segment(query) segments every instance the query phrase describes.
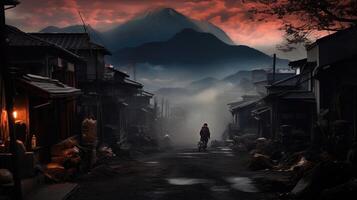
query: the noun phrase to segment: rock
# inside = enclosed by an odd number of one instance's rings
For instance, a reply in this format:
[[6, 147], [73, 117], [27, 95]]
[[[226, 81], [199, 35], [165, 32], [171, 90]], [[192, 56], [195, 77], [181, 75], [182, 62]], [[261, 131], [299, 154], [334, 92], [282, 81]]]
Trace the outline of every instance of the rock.
[[257, 170], [272, 169], [274, 167], [274, 163], [273, 162], [268, 156], [256, 153], [257, 154], [254, 154], [250, 162], [249, 167], [252, 170]]
[[44, 175], [51, 180], [56, 182], [60, 182], [60, 180], [63, 180], [66, 176], [66, 169], [61, 165], [57, 163], [50, 163], [46, 165], [44, 171]]
[[7, 169], [0, 169], [0, 185], [5, 184], [9, 184], [13, 182], [13, 177], [11, 172]]
[[107, 159], [112, 157], [115, 156], [115, 155], [110, 147], [106, 146], [107, 145], [103, 145], [99, 147], [98, 150], [98, 155], [97, 153], [98, 159]]
[[247, 152], [248, 151], [246, 146], [244, 144], [240, 143], [239, 144], [235, 144], [232, 149], [235, 151], [240, 152]]
[[334, 200], [347, 199], [351, 199], [351, 197], [357, 197], [357, 179], [355, 179], [348, 182], [329, 189], [327, 189], [323, 191], [321, 196], [321, 200]]
[[284, 173], [278, 172], [280, 173], [276, 173], [269, 171], [267, 171], [262, 174], [254, 176], [253, 179], [260, 191], [267, 192], [274, 192], [285, 193], [290, 191], [294, 186], [291, 182], [289, 178], [289, 173]]
[[51, 148], [51, 156], [65, 156], [65, 151], [68, 149], [74, 148], [77, 144], [78, 146], [78, 141], [76, 139], [72, 138], [69, 138], [55, 145]]
[[294, 188], [291, 192], [291, 194], [300, 198], [309, 198], [313, 199], [318, 197], [324, 189], [331, 188], [343, 183], [349, 180], [353, 170], [350, 165], [344, 163], [336, 162], [322, 162], [315, 167], [303, 176], [298, 182]]
[[212, 148], [216, 148], [219, 147], [224, 146], [224, 142], [223, 141], [213, 140], [212, 139], [210, 147], [211, 146]]

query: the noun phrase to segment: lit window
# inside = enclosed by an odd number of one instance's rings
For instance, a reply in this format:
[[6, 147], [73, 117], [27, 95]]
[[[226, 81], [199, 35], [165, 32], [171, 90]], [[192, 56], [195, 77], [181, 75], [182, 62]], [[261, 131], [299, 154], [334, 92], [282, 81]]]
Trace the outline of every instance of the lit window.
[[296, 69], [296, 74], [299, 75], [301, 73], [300, 68], [300, 67]]

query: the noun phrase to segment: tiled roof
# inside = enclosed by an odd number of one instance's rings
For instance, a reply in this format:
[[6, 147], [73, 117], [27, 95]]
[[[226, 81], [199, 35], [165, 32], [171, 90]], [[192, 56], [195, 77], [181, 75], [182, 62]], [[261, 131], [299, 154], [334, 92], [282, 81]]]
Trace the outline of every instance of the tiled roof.
[[81, 50], [88, 50], [90, 49], [95, 50], [99, 50], [103, 51], [108, 55], [110, 55], [110, 52], [104, 47], [91, 41], [89, 35], [86, 33], [29, 33], [33, 36], [35, 36], [49, 42], [54, 43], [62, 47], [72, 51]]
[[24, 85], [25, 87], [29, 87], [31, 92], [39, 91], [40, 93], [44, 94], [45, 97], [52, 98], [56, 98], [74, 96], [81, 94], [81, 90], [73, 87], [70, 87], [62, 83], [57, 80], [46, 77], [39, 76], [37, 75], [28, 74], [21, 77], [18, 81], [20, 85]]
[[123, 80], [125, 81], [124, 82], [138, 88], [142, 88], [144, 86], [142, 84], [133, 80], [127, 78]]
[[273, 83], [270, 87], [277, 87], [292, 86], [296, 86], [300, 80], [301, 79], [301, 75], [299, 74], [300, 75], [295, 75], [279, 81]]
[[9, 46], [12, 47], [49, 47], [54, 49], [73, 58], [77, 59], [81, 59], [79, 56], [65, 49], [58, 45], [44, 40], [33, 36], [22, 31], [12, 26], [6, 25], [7, 36], [9, 40]]
[[260, 115], [266, 112], [271, 110], [272, 109], [268, 106], [261, 106], [251, 111], [252, 114], [255, 115]]
[[142, 91], [142, 94], [146, 96], [153, 97], [154, 95], [154, 94], [147, 91]]
[[315, 100], [315, 96], [314, 93], [313, 93], [309, 91], [289, 91], [282, 95], [283, 100], [284, 99], [291, 100]]
[[231, 105], [230, 108], [231, 111], [235, 110], [239, 110], [249, 106], [253, 105], [259, 101], [261, 99], [254, 99], [256, 100], [243, 101], [237, 102], [233, 104], [229, 104]]
[[129, 75], [119, 70], [112, 67], [105, 67], [105, 73], [107, 74], [108, 78], [113, 78], [112, 75], [113, 77], [115, 73], [119, 74], [124, 77], [129, 77]]
[[307, 62], [307, 58], [302, 59], [289, 62], [289, 66], [291, 66], [293, 68], [301, 67], [305, 65]]

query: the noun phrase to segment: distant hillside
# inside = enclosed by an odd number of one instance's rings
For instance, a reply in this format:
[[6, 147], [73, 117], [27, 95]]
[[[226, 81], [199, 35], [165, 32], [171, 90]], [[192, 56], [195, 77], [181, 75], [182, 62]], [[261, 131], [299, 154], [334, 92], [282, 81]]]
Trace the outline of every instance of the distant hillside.
[[[270, 66], [273, 58], [253, 48], [241, 45], [228, 45], [220, 40], [212, 34], [208, 33], [198, 32], [192, 29], [185, 29], [178, 33], [172, 38], [164, 42], [153, 42], [144, 44], [134, 48], [125, 48], [118, 51], [114, 52], [113, 58], [115, 62], [121, 65], [125, 65], [131, 63], [148, 63], [154, 65], [178, 65], [184, 68], [186, 65], [191, 66], [196, 66], [195, 69], [191, 68], [191, 70], [208, 70], [213, 67], [218, 68], [222, 65], [230, 64], [239, 68], [242, 67], [249, 68], [253, 66]], [[277, 66], [287, 66], [288, 60], [277, 59]]]
[[251, 79], [252, 75], [252, 71], [242, 70], [243, 71], [238, 71], [237, 73], [230, 75], [224, 78], [223, 81], [229, 82], [235, 84], [239, 84], [242, 79]]
[[215, 86], [219, 81], [218, 79], [211, 77], [206, 77], [208, 78], [204, 78], [196, 81], [190, 82], [192, 83], [188, 86], [194, 90], [200, 90]]

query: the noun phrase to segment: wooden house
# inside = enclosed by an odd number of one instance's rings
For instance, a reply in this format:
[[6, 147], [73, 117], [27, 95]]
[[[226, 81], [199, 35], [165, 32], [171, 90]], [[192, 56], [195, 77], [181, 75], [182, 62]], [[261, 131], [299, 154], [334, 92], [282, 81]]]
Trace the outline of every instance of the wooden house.
[[34, 74], [59, 80], [59, 81], [73, 87], [78, 87], [75, 71], [79, 66], [83, 65], [84, 61], [81, 57], [55, 44], [45, 41], [42, 39], [23, 32], [15, 27], [7, 26], [7, 31], [9, 42], [9, 60], [12, 67], [17, 69], [20, 74]]
[[113, 137], [117, 140], [121, 140], [126, 137], [128, 131], [130, 119], [130, 109], [135, 102], [136, 101], [132, 101], [132, 97], [136, 96], [142, 89], [143, 85], [129, 79], [129, 75], [118, 70], [110, 67], [105, 67], [104, 79], [101, 83], [102, 104], [103, 118], [104, 129], [105, 129], [103, 137], [107, 140]]
[[105, 56], [110, 55], [110, 52], [104, 47], [91, 41], [89, 35], [86, 33], [31, 33], [31, 35], [40, 38], [45, 41], [55, 44], [81, 57], [85, 62], [76, 68], [76, 77], [78, 81], [78, 87], [82, 90], [83, 94], [78, 105], [81, 116], [79, 120], [83, 120], [85, 117], [92, 116], [97, 120], [97, 135], [101, 136], [104, 130], [103, 117], [103, 106], [101, 88], [101, 84], [104, 80], [105, 66]]
[[78, 129], [77, 129], [76, 100], [81, 93], [79, 89], [68, 86], [54, 79], [30, 74], [26, 74], [16, 79], [16, 93], [14, 107], [14, 112], [16, 112], [16, 120], [17, 134], [18, 138], [24, 142], [31, 151], [31, 140], [34, 134], [37, 139], [37, 146], [42, 148], [43, 154], [42, 160], [47, 162], [49, 158], [50, 149], [53, 145], [72, 136], [80, 134]]
[[233, 117], [233, 122], [231, 123], [229, 128], [231, 133], [229, 134], [237, 135], [247, 133], [257, 133], [257, 131], [258, 125], [256, 120], [252, 117], [251, 113], [253, 109], [257, 106], [257, 102], [259, 101], [259, 96], [253, 95], [243, 95], [241, 101], [235, 102], [228, 104]]
[[[348, 29], [329, 35], [318, 40], [313, 44], [307, 48], [307, 60], [316, 64], [313, 71], [314, 83], [314, 93], [316, 97], [316, 108], [319, 118], [318, 124], [326, 130], [320, 134], [320, 138], [340, 138], [341, 144], [344, 143], [342, 152], [346, 153], [351, 144], [356, 141], [357, 135], [357, 78], [357, 30], [356, 26]], [[337, 127], [340, 122], [345, 122], [343, 127]]]
[[[312, 88], [312, 67], [304, 59], [299, 61], [291, 62], [290, 65], [293, 69], [301, 69], [301, 72], [284, 79], [274, 82], [270, 85], [266, 86], [267, 90], [267, 95], [263, 98], [264, 102], [262, 105], [261, 110], [255, 110], [254, 113], [257, 116], [256, 119], [263, 120], [260, 124], [263, 126], [260, 130], [266, 129], [268, 126], [271, 130], [270, 131], [264, 130], [265, 134], [270, 136], [271, 138], [278, 139], [285, 130], [282, 130], [283, 127], [289, 127], [290, 131], [298, 133], [301, 138], [305, 137], [309, 137], [313, 129], [313, 123], [315, 119], [315, 100]], [[268, 124], [267, 119], [268, 115], [265, 113], [268, 109], [264, 108], [269, 107], [270, 114], [269, 118], [270, 122]]]
[[82, 64], [83, 60], [75, 54], [55, 44], [46, 41], [21, 31], [15, 27], [7, 26], [6, 29], [8, 37], [9, 47], [9, 66], [16, 70], [16, 76], [15, 85], [16, 89], [14, 103], [14, 113], [12, 113], [16, 119], [15, 127], [18, 138], [26, 145], [27, 149], [31, 151], [31, 140], [34, 135], [37, 141], [37, 146], [41, 146], [41, 150], [44, 154], [41, 158], [48, 161], [51, 146], [71, 136], [79, 134], [76, 102], [78, 97], [81, 93], [80, 89], [74, 88], [77, 84], [75, 73], [76, 66]]

